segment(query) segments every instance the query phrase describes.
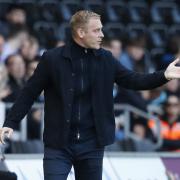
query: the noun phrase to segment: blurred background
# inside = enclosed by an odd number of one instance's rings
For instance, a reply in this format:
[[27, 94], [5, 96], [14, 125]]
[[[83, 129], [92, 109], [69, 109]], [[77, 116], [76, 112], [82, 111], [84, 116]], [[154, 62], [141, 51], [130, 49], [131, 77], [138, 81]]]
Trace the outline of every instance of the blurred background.
[[[165, 69], [175, 58], [180, 56], [180, 0], [76, 0], [0, 0], [0, 125], [1, 127], [10, 107], [17, 97], [24, 84], [32, 74], [40, 60], [40, 57], [45, 50], [56, 47], [63, 46], [67, 41], [70, 35], [69, 21], [71, 17], [77, 10], [86, 9], [91, 10], [101, 15], [103, 26], [103, 31], [105, 35], [102, 45], [102, 47], [112, 52], [113, 56], [128, 69], [143, 73], [150, 73], [159, 70]], [[179, 80], [171, 80], [166, 85], [150, 91], [133, 91], [121, 88], [114, 84], [114, 92], [113, 90], [116, 124], [115, 143], [106, 148], [107, 154], [106, 159], [114, 152], [118, 153], [133, 152], [142, 154], [147, 153], [155, 153], [161, 156], [161, 152], [169, 152], [168, 157], [172, 157], [175, 153], [180, 165], [180, 156], [178, 152], [180, 151], [180, 90], [180, 85]], [[43, 153], [42, 137], [43, 127], [43, 91], [42, 93], [20, 125], [15, 131], [13, 138], [6, 145], [2, 151], [9, 154], [39, 153]], [[176, 178], [180, 176], [180, 171], [178, 176], [174, 176], [173, 173], [165, 173]], [[122, 156], [117, 154], [117, 158]], [[164, 180], [161, 176], [160, 180]]]

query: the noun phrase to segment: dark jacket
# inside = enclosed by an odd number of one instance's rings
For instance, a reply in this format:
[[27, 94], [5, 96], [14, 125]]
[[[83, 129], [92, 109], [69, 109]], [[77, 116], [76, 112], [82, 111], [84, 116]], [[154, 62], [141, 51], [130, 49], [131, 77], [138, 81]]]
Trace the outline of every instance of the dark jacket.
[[[71, 55], [70, 50], [72, 45], [68, 44], [65, 46], [50, 50], [44, 53], [40, 62], [32, 77], [29, 80], [23, 89], [21, 94], [12, 108], [4, 124], [7, 127], [15, 128], [23, 117], [24, 117], [41, 91], [44, 90], [45, 101], [45, 105], [44, 109], [45, 113], [44, 122], [45, 120], [44, 133], [44, 145], [53, 148], [59, 148], [64, 146], [67, 142], [70, 126], [70, 120], [72, 107], [71, 106], [73, 98], [73, 81], [75, 74], [72, 68]], [[130, 71], [126, 69], [116, 60], [115, 60], [110, 52], [103, 49], [93, 50], [95, 57], [92, 63], [91, 79], [92, 83], [92, 99], [93, 113], [97, 137], [97, 141], [101, 147], [102, 146], [113, 143], [115, 134], [115, 124], [113, 108], [113, 86], [114, 82], [123, 87], [136, 90], [142, 90], [155, 88], [167, 82], [163, 71], [145, 75]]]

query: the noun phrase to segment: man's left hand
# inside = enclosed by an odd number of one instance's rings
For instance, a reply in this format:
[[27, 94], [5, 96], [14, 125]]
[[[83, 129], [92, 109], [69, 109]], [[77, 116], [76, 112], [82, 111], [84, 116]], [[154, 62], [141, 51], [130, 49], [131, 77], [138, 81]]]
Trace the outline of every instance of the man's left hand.
[[164, 74], [167, 80], [178, 79], [180, 79], [180, 67], [175, 65], [179, 62], [180, 62], [180, 58], [178, 58], [171, 63], [169, 65], [165, 71]]

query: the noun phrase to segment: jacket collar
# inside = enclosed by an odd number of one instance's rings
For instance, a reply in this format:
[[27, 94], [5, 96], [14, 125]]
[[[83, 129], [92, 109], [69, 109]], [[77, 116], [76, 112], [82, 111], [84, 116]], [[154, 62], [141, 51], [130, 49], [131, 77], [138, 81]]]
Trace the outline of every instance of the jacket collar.
[[[72, 40], [70, 40], [70, 42], [69, 40], [63, 48], [62, 51], [62, 55], [66, 58], [71, 59], [72, 58], [71, 54]], [[100, 55], [101, 48], [97, 50], [95, 49], [93, 49], [93, 52], [96, 57]]]

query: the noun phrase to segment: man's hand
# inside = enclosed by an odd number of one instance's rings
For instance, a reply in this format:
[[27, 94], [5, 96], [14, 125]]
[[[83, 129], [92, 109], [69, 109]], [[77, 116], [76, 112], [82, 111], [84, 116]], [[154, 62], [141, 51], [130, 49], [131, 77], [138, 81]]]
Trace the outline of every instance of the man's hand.
[[176, 65], [179, 61], [180, 63], [180, 58], [178, 58], [171, 63], [169, 65], [165, 71], [164, 74], [167, 80], [176, 79], [180, 79], [180, 67], [174, 65]]
[[0, 142], [1, 144], [5, 144], [4, 140], [7, 135], [7, 138], [10, 138], [11, 137], [13, 133], [13, 129], [12, 128], [4, 127], [2, 128], [0, 128]]

